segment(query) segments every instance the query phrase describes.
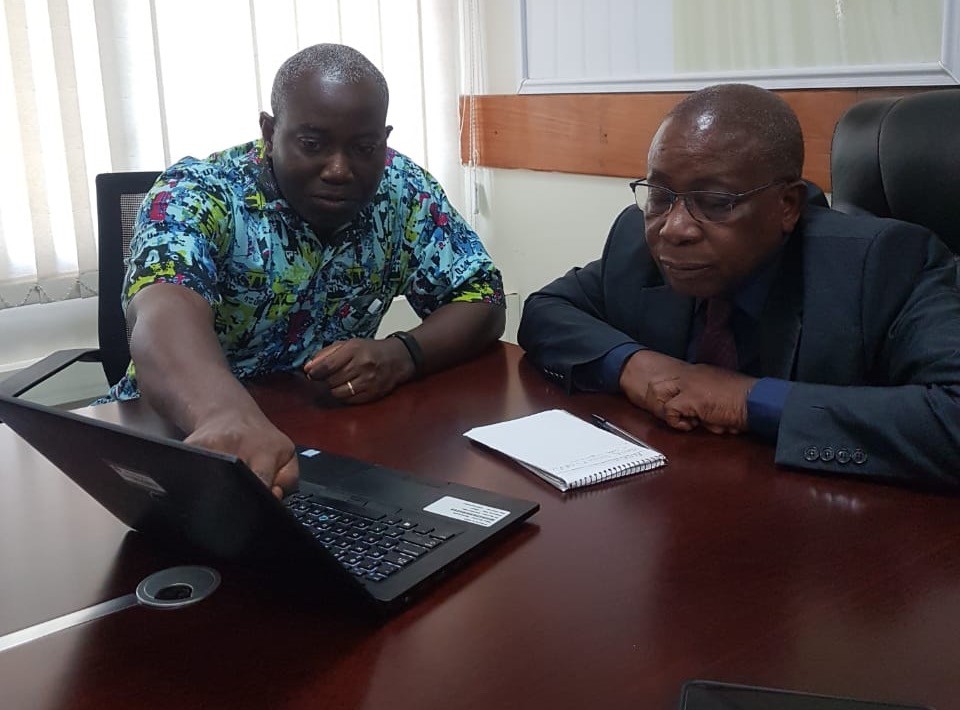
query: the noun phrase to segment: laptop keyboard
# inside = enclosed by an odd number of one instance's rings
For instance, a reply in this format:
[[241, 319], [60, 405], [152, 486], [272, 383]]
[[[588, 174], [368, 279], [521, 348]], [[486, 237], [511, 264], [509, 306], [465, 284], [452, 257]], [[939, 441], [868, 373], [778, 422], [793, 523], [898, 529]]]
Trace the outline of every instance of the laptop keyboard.
[[382, 581], [406, 566], [432, 552], [454, 537], [460, 530], [400, 510], [394, 513], [382, 512], [374, 508], [306, 493], [296, 493], [283, 500], [293, 515], [305, 525], [316, 539], [328, 549], [345, 568], [357, 577], [374, 582]]

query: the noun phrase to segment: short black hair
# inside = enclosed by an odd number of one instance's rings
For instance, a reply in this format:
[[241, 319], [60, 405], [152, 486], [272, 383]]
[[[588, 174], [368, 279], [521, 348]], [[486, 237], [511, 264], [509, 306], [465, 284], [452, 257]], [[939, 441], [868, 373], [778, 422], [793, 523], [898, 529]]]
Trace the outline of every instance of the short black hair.
[[311, 46], [299, 51], [284, 62], [276, 74], [271, 91], [271, 109], [275, 118], [279, 118], [286, 103], [290, 90], [304, 76], [318, 74], [324, 79], [340, 83], [354, 84], [369, 80], [375, 84], [381, 96], [385, 111], [389, 101], [389, 93], [387, 83], [381, 71], [361, 53], [355, 49], [346, 45], [326, 43]]
[[687, 96], [670, 111], [667, 118], [692, 119], [707, 113], [714, 114], [719, 129], [738, 136], [746, 135], [756, 138], [759, 154], [758, 159], [765, 164], [774, 179], [796, 180], [801, 178], [804, 159], [804, 145], [801, 127], [794, 111], [780, 96], [768, 90], [748, 84], [717, 84], [697, 91]]

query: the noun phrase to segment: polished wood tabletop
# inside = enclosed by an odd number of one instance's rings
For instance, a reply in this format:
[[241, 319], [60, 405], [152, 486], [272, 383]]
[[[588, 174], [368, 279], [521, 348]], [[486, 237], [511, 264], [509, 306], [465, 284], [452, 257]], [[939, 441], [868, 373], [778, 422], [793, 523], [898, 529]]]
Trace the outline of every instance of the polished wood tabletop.
[[[209, 599], [175, 612], [132, 607], [0, 653], [0, 708], [630, 708], [642, 710], [675, 708], [684, 679], [704, 678], [960, 709], [960, 500], [953, 497], [776, 468], [771, 445], [748, 437], [674, 432], [617, 396], [568, 395], [536, 373], [515, 346], [501, 344], [471, 363], [404, 386], [381, 402], [353, 407], [334, 406], [318, 387], [296, 376], [273, 376], [250, 387], [263, 409], [294, 441], [405, 470], [428, 478], [449, 480], [539, 502], [541, 509], [521, 529], [427, 592], [402, 613], [383, 622], [239, 567], [219, 567], [223, 584]], [[131, 593], [142, 578], [164, 567], [195, 562], [190, 554], [157, 549], [123, 526], [4, 426], [0, 426], [0, 635]], [[473, 445], [461, 435], [469, 428], [550, 408], [564, 408], [578, 415], [603, 414], [667, 454], [670, 464], [659, 470], [564, 495], [510, 461]], [[92, 407], [83, 413], [147, 429], [162, 426], [141, 403]]]

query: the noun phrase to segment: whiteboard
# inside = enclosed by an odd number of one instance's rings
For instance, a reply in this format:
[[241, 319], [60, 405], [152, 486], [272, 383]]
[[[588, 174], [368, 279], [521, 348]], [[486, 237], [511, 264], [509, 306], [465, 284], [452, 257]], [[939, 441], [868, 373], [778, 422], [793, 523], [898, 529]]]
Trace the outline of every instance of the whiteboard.
[[714, 83], [733, 81], [752, 83], [772, 89], [960, 84], [960, 0], [694, 0], [519, 0], [521, 65], [519, 93], [559, 93], [689, 91]]

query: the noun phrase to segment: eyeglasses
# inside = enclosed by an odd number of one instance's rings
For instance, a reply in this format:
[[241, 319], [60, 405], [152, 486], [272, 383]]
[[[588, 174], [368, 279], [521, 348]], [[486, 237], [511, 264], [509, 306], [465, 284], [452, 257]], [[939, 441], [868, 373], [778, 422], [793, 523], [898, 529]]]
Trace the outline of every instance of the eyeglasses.
[[[643, 180], [637, 180], [629, 184], [637, 204], [645, 213], [648, 218], [659, 218], [667, 215], [680, 197], [690, 215], [696, 222], [721, 223], [730, 220], [734, 215], [735, 208], [742, 202], [768, 188], [783, 182], [782, 180], [776, 180], [748, 191], [740, 193], [731, 193], [711, 191], [698, 191], [676, 192], [664, 187], [653, 185]], [[637, 191], [637, 187], [645, 187], [647, 192], [645, 201]]]

